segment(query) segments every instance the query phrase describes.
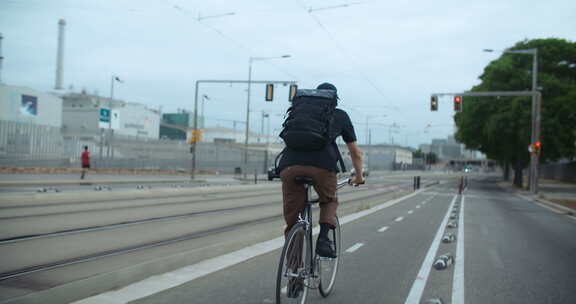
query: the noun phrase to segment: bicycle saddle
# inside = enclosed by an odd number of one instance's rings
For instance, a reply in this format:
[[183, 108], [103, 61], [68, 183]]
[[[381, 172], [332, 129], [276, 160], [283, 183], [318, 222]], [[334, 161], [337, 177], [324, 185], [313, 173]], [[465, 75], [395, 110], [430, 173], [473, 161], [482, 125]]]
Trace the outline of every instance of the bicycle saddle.
[[294, 180], [296, 184], [300, 184], [313, 185], [314, 183], [313, 179], [311, 177], [303, 176], [296, 176]]

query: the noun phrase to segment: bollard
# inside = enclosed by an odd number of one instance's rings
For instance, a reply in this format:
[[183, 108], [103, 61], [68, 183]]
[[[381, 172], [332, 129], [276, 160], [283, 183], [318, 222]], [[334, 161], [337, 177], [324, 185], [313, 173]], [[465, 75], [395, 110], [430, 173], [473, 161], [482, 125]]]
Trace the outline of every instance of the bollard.
[[257, 184], [257, 171], [255, 168], [254, 173], [254, 184]]
[[417, 176], [417, 189], [420, 189], [421, 182], [420, 184], [421, 180], [421, 177], [419, 176]]
[[442, 238], [442, 242], [445, 243], [451, 243], [455, 241], [456, 237], [454, 234], [450, 233], [446, 233]]
[[458, 189], [458, 194], [462, 194], [463, 189], [464, 185], [464, 177], [461, 177], [460, 182]]
[[414, 176], [413, 179], [413, 190], [417, 190], [417, 185], [416, 176]]
[[434, 268], [438, 270], [446, 269], [448, 267], [453, 264], [453, 257], [450, 253], [446, 253], [446, 254], [439, 256], [434, 263]]

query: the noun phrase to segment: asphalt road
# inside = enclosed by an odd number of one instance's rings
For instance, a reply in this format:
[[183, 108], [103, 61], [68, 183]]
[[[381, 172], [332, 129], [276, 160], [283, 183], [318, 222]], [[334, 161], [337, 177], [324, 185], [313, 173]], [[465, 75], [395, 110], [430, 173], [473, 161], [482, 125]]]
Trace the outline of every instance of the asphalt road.
[[[343, 248], [357, 248], [344, 253], [335, 292], [327, 298], [322, 298], [313, 290], [308, 303], [425, 303], [436, 298], [445, 303], [576, 303], [576, 261], [576, 243], [574, 239], [576, 224], [574, 218], [556, 213], [504, 191], [497, 186], [495, 177], [471, 177], [469, 188], [460, 196], [455, 191], [455, 182], [443, 184], [342, 226]], [[275, 275], [280, 250], [275, 250], [183, 284], [143, 298], [133, 297], [135, 303], [274, 303]], [[445, 270], [437, 270], [430, 266], [436, 256], [446, 253], [453, 254], [456, 262]], [[455, 243], [443, 243], [438, 240], [447, 231], [458, 236]], [[453, 230], [445, 227], [455, 209], [457, 216], [456, 221], [461, 224]], [[156, 284], [167, 283], [160, 277], [146, 282], [147, 288], [155, 288]], [[127, 289], [105, 295], [113, 297], [126, 296]], [[131, 292], [139, 290], [136, 283]]]
[[[65, 303], [77, 300], [81, 303], [273, 303], [282, 226], [279, 183], [232, 187], [172, 188], [85, 193], [55, 193], [29, 196], [17, 194], [0, 196], [0, 257], [0, 303]], [[440, 184], [415, 193], [411, 191], [412, 181], [409, 173], [389, 176], [374, 176], [366, 187], [341, 189], [339, 214], [345, 223], [342, 229], [344, 254], [335, 292], [328, 298], [323, 298], [315, 291], [310, 292], [309, 303], [424, 303], [428, 300], [440, 299], [445, 303], [575, 303], [576, 292], [575, 242], [576, 220], [525, 200], [498, 187], [496, 176], [470, 176], [469, 188], [461, 196], [456, 193], [458, 178], [454, 175], [429, 175], [424, 177], [424, 184], [439, 180]], [[437, 256], [446, 253], [454, 255], [454, 264], [443, 270], [433, 269], [432, 264]], [[454, 243], [444, 243], [439, 240], [447, 231], [457, 236]], [[448, 221], [456, 221], [458, 228], [447, 228]]]
[[[281, 235], [282, 228], [280, 184], [276, 182], [257, 185], [180, 188], [157, 187], [152, 189], [96, 192], [26, 193], [4, 194], [0, 196], [0, 257], [0, 303], [64, 303], [125, 285], [153, 275], [169, 271], [249, 246]], [[374, 177], [369, 185], [361, 188], [348, 187], [340, 192], [342, 202], [340, 214], [351, 214], [412, 191], [411, 175], [402, 174], [390, 178]], [[436, 181], [434, 176], [423, 181], [427, 183]]]

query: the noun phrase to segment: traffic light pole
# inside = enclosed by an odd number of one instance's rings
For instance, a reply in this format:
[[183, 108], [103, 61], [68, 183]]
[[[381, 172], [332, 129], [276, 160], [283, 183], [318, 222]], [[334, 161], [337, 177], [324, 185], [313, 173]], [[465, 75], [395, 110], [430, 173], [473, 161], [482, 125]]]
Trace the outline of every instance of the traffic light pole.
[[[194, 113], [193, 133], [198, 133], [198, 105], [199, 87], [201, 83], [221, 83], [232, 84], [236, 83], [245, 84], [287, 84], [294, 85], [298, 83], [295, 81], [289, 81], [267, 80], [206, 80], [197, 80], [195, 86]], [[197, 166], [197, 141], [199, 140], [198, 138], [192, 142], [191, 152], [192, 154], [191, 175], [191, 179], [194, 179]], [[244, 152], [245, 162], [247, 162], [247, 142], [246, 140], [245, 150]]]
[[[443, 96], [454, 96], [487, 97], [510, 96], [532, 96], [532, 116], [531, 145], [540, 141], [541, 131], [541, 108], [542, 96], [541, 92], [536, 90], [536, 78], [533, 76], [533, 91], [512, 91], [478, 92], [452, 93], [433, 93], [432, 96], [442, 97]], [[538, 194], [539, 152], [531, 152], [530, 163], [530, 171], [529, 189], [532, 194]], [[536, 60], [534, 63], [534, 67], [538, 66]]]

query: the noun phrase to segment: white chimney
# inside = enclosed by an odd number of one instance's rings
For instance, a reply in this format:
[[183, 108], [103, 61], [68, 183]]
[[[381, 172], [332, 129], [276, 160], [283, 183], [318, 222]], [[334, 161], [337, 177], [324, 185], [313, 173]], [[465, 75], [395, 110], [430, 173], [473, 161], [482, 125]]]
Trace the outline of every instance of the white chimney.
[[58, 23], [59, 25], [58, 41], [57, 58], [56, 76], [55, 87], [56, 90], [61, 90], [63, 89], [62, 85], [63, 81], [63, 69], [64, 53], [65, 31], [65, 27], [66, 23], [64, 19], [60, 19]]
[[4, 57], [3, 58], [2, 51], [2, 43], [3, 37], [1, 33], [0, 34], [0, 83], [2, 83], [2, 65]]

